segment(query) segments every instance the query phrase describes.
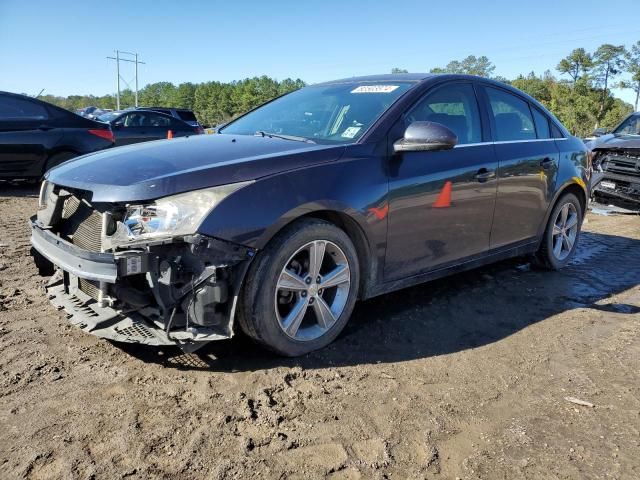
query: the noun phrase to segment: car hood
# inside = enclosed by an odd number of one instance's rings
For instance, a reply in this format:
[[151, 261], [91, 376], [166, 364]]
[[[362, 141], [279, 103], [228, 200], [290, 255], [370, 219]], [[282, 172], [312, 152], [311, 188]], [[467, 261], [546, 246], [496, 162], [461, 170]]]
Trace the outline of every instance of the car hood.
[[620, 149], [640, 149], [640, 136], [634, 135], [617, 135], [610, 134], [599, 137], [588, 146], [593, 150]]
[[197, 189], [250, 180], [307, 166], [337, 160], [344, 150], [344, 146], [322, 145], [265, 137], [222, 135], [198, 135], [193, 137], [148, 142], [130, 146], [114, 148], [83, 156], [64, 163], [48, 172], [46, 176], [47, 180], [61, 186], [91, 191], [93, 202], [128, 202], [153, 199]]

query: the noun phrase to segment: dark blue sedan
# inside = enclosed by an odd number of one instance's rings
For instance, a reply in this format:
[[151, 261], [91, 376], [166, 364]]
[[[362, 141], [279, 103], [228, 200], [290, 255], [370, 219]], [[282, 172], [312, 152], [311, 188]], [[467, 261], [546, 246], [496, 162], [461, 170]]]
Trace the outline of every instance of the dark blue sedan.
[[42, 187], [38, 213], [31, 223], [36, 262], [45, 274], [56, 270], [47, 287], [52, 303], [70, 313], [70, 321], [90, 333], [114, 340], [159, 345], [176, 344], [189, 352], [212, 340], [229, 338], [239, 329], [265, 347], [285, 356], [301, 355], [324, 346], [335, 339], [346, 324], [357, 301], [509, 257], [531, 254], [544, 267], [557, 270], [570, 262], [576, 250], [587, 201], [591, 168], [584, 143], [571, 135], [538, 101], [505, 84], [473, 76], [404, 74], [345, 79], [307, 87], [274, 100], [223, 126], [219, 134], [133, 146], [82, 157], [50, 171]]

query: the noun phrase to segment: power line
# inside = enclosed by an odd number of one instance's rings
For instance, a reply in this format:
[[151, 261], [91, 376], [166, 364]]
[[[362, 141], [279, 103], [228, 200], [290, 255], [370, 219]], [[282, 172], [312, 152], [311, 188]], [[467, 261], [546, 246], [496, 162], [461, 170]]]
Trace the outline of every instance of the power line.
[[[105, 57], [116, 61], [117, 92], [116, 102], [116, 106], [117, 110], [120, 110], [120, 80], [124, 81], [128, 85], [129, 85], [120, 74], [120, 63], [121, 61], [135, 64], [135, 106], [138, 107], [138, 65], [147, 63], [138, 60], [138, 53], [129, 52], [116, 50], [116, 57]], [[120, 57], [121, 54], [128, 55], [134, 57], [134, 60], [129, 59]]]

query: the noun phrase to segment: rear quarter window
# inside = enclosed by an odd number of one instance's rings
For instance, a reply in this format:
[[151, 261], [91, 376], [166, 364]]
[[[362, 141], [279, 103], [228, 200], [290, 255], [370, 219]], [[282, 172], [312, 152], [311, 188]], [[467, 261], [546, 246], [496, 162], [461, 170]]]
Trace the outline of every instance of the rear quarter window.
[[32, 119], [41, 120], [47, 119], [49, 116], [46, 108], [42, 104], [24, 99], [6, 95], [0, 96], [0, 119], [9, 119], [18, 120], [23, 119], [28, 120]]
[[549, 121], [546, 116], [535, 107], [531, 107], [531, 111], [532, 111], [536, 129], [538, 139], [547, 139], [552, 138], [550, 129], [550, 125]]
[[179, 110], [178, 109], [177, 114], [180, 119], [184, 121], [197, 121], [195, 114], [191, 111], [187, 110]]

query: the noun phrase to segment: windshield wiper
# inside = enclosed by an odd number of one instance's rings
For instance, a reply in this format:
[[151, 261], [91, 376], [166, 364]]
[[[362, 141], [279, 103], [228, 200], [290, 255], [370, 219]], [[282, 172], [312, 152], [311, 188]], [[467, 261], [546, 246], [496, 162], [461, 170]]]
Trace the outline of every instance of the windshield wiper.
[[287, 140], [296, 141], [313, 144], [317, 143], [312, 140], [305, 137], [296, 136], [290, 135], [279, 134], [262, 131], [258, 131], [253, 135], [258, 136], [273, 138], [277, 138]]

